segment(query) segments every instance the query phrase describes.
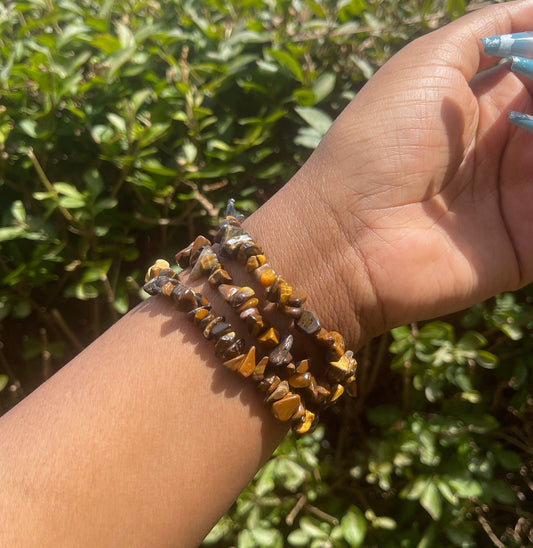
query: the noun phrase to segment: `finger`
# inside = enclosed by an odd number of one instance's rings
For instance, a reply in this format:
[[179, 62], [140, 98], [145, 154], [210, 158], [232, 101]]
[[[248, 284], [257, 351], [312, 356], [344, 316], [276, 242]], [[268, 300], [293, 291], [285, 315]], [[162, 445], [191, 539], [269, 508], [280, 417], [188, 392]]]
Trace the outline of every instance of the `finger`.
[[441, 53], [436, 61], [457, 68], [469, 82], [476, 73], [497, 63], [500, 59], [483, 54], [482, 37], [521, 32], [533, 29], [533, 0], [518, 0], [518, 1], [490, 6], [471, 13], [420, 39], [426, 48], [428, 57], [440, 49]]

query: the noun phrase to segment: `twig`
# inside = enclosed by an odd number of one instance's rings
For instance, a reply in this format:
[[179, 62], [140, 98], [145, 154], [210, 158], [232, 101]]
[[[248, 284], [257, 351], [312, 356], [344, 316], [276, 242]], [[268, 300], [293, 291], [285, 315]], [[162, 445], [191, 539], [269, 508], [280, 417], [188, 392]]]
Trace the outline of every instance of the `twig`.
[[477, 518], [483, 529], [492, 542], [495, 547], [500, 548], [505, 548], [505, 546], [496, 535], [493, 531], [490, 525], [484, 516], [481, 515], [481, 510], [478, 508], [476, 508]]
[[197, 185], [193, 182], [187, 181], [187, 185], [191, 187], [193, 191], [194, 197], [206, 210], [209, 216], [213, 218], [217, 218], [219, 216], [220, 208], [216, 207], [211, 201], [209, 201], [205, 195], [201, 193]]
[[306, 509], [317, 517], [326, 521], [336, 526], [339, 522], [339, 520], [333, 516], [327, 513], [312, 505], [306, 505]]
[[42, 348], [41, 357], [42, 368], [41, 375], [44, 380], [48, 379], [52, 375], [51, 358], [51, 354], [49, 350], [49, 344], [48, 335], [46, 330], [43, 326], [39, 331], [40, 336], [42, 344]]
[[47, 190], [49, 192], [52, 194], [54, 199], [58, 205], [58, 208], [62, 215], [70, 222], [74, 222], [75, 220], [71, 213], [67, 209], [60, 205], [59, 200], [59, 195], [46, 175], [34, 153], [32, 148], [30, 147], [27, 153], [36, 171], [41, 182]]
[[84, 347], [79, 340], [68, 326], [65, 321], [58, 309], [52, 309], [51, 314], [55, 321], [58, 326], [63, 333], [70, 341], [74, 346], [78, 352], [82, 351]]
[[286, 520], [287, 525], [291, 526], [298, 515], [307, 502], [307, 498], [305, 494], [300, 494], [298, 499], [296, 503], [291, 511], [287, 516], [285, 522]]
[[109, 280], [106, 274], [102, 272], [100, 278], [104, 286], [105, 291], [109, 310], [110, 310], [111, 316], [113, 323], [119, 320], [118, 314], [113, 305], [115, 300], [115, 296], [112, 288], [109, 282]]

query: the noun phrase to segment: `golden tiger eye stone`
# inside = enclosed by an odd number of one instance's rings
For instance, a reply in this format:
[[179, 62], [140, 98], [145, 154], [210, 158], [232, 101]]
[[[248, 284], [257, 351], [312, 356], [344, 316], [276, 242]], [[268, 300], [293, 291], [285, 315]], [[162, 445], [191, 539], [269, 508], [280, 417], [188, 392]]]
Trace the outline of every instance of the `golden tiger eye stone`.
[[315, 334], [315, 339], [323, 346], [328, 349], [328, 361], [337, 361], [345, 352], [345, 341], [341, 334], [335, 331], [328, 331], [322, 327], [319, 332]]
[[264, 288], [269, 288], [272, 284], [276, 278], [276, 274], [271, 268], [267, 268], [261, 275], [259, 280], [261, 284]]
[[268, 358], [269, 357], [265, 356], [256, 364], [256, 366], [253, 372], [254, 380], [258, 381], [262, 380], [266, 367], [268, 363]]
[[254, 371], [256, 366], [255, 359], [255, 355], [256, 351], [255, 346], [252, 346], [242, 361], [240, 365], [238, 370], [240, 374], [244, 377], [249, 377]]
[[292, 421], [300, 421], [305, 415], [306, 410], [304, 405], [302, 404], [304, 403], [300, 403], [300, 404], [295, 412], [291, 418]]
[[289, 285], [285, 283], [282, 283], [277, 291], [276, 297], [276, 301], [281, 305], [286, 305], [289, 299], [292, 294], [293, 288]]
[[337, 401], [344, 392], [344, 386], [339, 383], [335, 385], [331, 388], [331, 393], [328, 399], [328, 404], [331, 404]]
[[218, 260], [213, 250], [210, 246], [205, 246], [202, 250], [196, 262], [191, 270], [190, 275], [190, 280], [195, 280], [206, 274], [211, 274], [216, 268], [219, 264]]
[[305, 292], [301, 290], [293, 290], [293, 291], [290, 297], [287, 302], [287, 305], [291, 307], [301, 307], [306, 300], [307, 300], [307, 296]]
[[357, 397], [358, 393], [358, 389], [356, 381], [356, 377], [354, 373], [353, 375], [346, 379], [345, 384], [345, 390], [348, 395], [352, 397]]
[[273, 347], [279, 345], [279, 332], [275, 328], [271, 327], [262, 333], [257, 336], [258, 342], [267, 347]]
[[157, 259], [155, 263], [148, 270], [145, 277], [145, 282], [147, 282], [151, 279], [158, 276], [161, 271], [169, 268], [170, 264], [166, 260], [162, 259]]
[[292, 376], [288, 379], [289, 385], [296, 388], [304, 388], [308, 386], [311, 382], [312, 376], [310, 372], [304, 373], [298, 373]]
[[183, 268], [187, 268], [189, 266], [191, 251], [194, 243], [191, 243], [185, 248], [178, 252], [175, 256], [176, 263], [181, 267]]
[[[215, 345], [215, 355], [218, 357], [224, 356], [224, 352], [233, 344], [237, 337], [235, 332], [231, 331], [221, 336]], [[227, 357], [226, 359], [228, 359], [231, 357]], [[237, 356], [230, 356], [235, 357]]]
[[267, 391], [267, 396], [265, 399], [266, 402], [273, 402], [281, 399], [286, 396], [289, 392], [289, 386], [287, 381], [282, 381], [274, 388], [272, 388]]
[[229, 302], [232, 296], [237, 293], [240, 289], [240, 287], [232, 285], [224, 284], [222, 284], [218, 286], [219, 293], [220, 292], [221, 293], [225, 300]]
[[291, 419], [298, 409], [301, 403], [301, 399], [299, 395], [295, 394], [289, 393], [281, 399], [277, 401], [272, 404], [272, 412], [275, 417], [279, 420], [284, 421]]
[[255, 308], [259, 305], [259, 300], [256, 298], [251, 298], [246, 301], [238, 308], [238, 312], [241, 313], [251, 308]]
[[214, 336], [212, 332], [214, 327], [218, 324], [224, 322], [224, 317], [220, 316], [216, 317], [214, 317], [205, 327], [203, 333], [204, 338], [205, 338], [209, 340], [213, 338], [214, 338]]
[[357, 364], [356, 360], [353, 357], [353, 353], [350, 351], [346, 351], [338, 360], [329, 362], [328, 375], [331, 378], [339, 382], [343, 381], [350, 376], [355, 373], [355, 371]]
[[224, 365], [229, 369], [233, 371], [238, 371], [240, 367], [243, 360], [244, 360], [246, 355], [242, 354], [234, 358], [228, 360], [224, 362]]
[[233, 280], [227, 271], [226, 271], [221, 267], [215, 269], [211, 275], [209, 276], [208, 281], [212, 286], [217, 287], [223, 284], [232, 284]]
[[258, 384], [258, 388], [263, 392], [265, 392], [273, 390], [281, 381], [281, 379], [276, 375], [268, 375], [270, 376], [263, 378]]
[[191, 248], [190, 255], [190, 262], [193, 263], [198, 259], [198, 252], [203, 248], [212, 244], [208, 239], [201, 235], [199, 235], [194, 241]]
[[263, 252], [262, 248], [254, 242], [246, 242], [239, 247], [237, 254], [237, 260], [243, 264], [246, 264], [249, 257], [254, 256], [261, 255]]
[[175, 286], [176, 285], [170, 282], [166, 282], [161, 288], [161, 294], [165, 295], [166, 296], [170, 296]]
[[305, 359], [300, 361], [297, 365], [296, 370], [297, 373], [304, 373], [308, 371], [309, 369], [310, 364], [310, 360], [309, 359]]
[[295, 434], [299, 435], [303, 435], [303, 434], [312, 432], [312, 431], [316, 425], [316, 417], [314, 413], [306, 409], [304, 419], [296, 426], [294, 426], [294, 430]]
[[319, 322], [315, 315], [311, 311], [307, 310], [303, 310], [301, 315], [299, 319], [295, 322], [295, 326], [301, 331], [308, 335], [313, 335], [320, 331], [321, 327]]
[[255, 296], [255, 293], [253, 289], [249, 287], [242, 287], [236, 292], [232, 294], [229, 300], [230, 305], [234, 308], [238, 308], [243, 304], [249, 299]]
[[266, 258], [264, 255], [260, 254], [249, 257], [246, 263], [246, 267], [245, 267], [247, 272], [252, 272], [262, 266], [266, 263]]

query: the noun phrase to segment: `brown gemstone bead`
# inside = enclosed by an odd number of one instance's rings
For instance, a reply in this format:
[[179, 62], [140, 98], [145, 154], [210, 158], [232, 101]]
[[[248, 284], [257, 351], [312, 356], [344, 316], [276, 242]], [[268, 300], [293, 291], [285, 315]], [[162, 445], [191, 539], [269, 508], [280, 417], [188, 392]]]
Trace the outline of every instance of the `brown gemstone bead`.
[[358, 393], [358, 391], [355, 374], [353, 374], [345, 380], [344, 384], [345, 386], [345, 390], [348, 395], [352, 397], [357, 397]]
[[259, 382], [259, 381], [263, 380], [266, 367], [268, 364], [268, 357], [264, 356], [256, 365], [255, 369], [254, 369], [252, 377], [255, 382]]
[[245, 342], [242, 338], [238, 338], [223, 352], [222, 356], [225, 360], [236, 356], [242, 353], [245, 347]]
[[155, 263], [148, 270], [145, 277], [145, 282], [148, 282], [149, 280], [158, 276], [162, 270], [169, 269], [170, 265], [166, 260], [162, 259], [157, 259]]
[[259, 343], [266, 347], [273, 347], [279, 344], [279, 334], [275, 328], [271, 327], [258, 335], [257, 339]]
[[201, 235], [199, 235], [194, 241], [191, 248], [189, 264], [194, 266], [194, 265], [198, 259], [201, 252], [204, 247], [212, 245], [208, 239]]
[[[226, 358], [224, 355], [225, 351], [234, 343], [237, 338], [236, 333], [231, 331], [221, 336], [215, 345], [215, 353], [217, 357], [224, 356], [227, 360], [229, 357]], [[234, 355], [230, 357], [235, 357]]]
[[344, 392], [344, 390], [345, 390], [343, 385], [339, 383], [337, 383], [331, 387], [330, 395], [327, 401], [327, 404], [330, 405], [336, 402]]
[[229, 369], [233, 371], [238, 371], [240, 367], [242, 362], [245, 358], [245, 354], [241, 354], [236, 357], [230, 359], [226, 361], [224, 361], [224, 365]]
[[254, 297], [255, 298], [251, 298], [246, 301], [238, 308], [238, 312], [241, 313], [251, 308], [255, 308], [259, 305], [259, 301], [258, 299]]
[[[261, 275], [259, 280], [261, 284], [265, 289], [271, 286], [276, 277], [276, 275], [274, 271], [269, 267], [263, 271]], [[261, 269], [259, 269], [255, 272], [257, 272]]]
[[284, 366], [284, 369], [285, 375], [290, 376], [294, 375], [296, 370], [296, 367], [294, 363], [290, 362]]
[[279, 292], [282, 285], [286, 283], [281, 277], [276, 275], [274, 279], [270, 285], [267, 289], [266, 297], [269, 301], [274, 302], [278, 301]]
[[296, 388], [304, 388], [308, 386], [311, 382], [312, 376], [310, 372], [304, 373], [298, 373], [292, 376], [288, 379], [289, 385]]
[[244, 377], [249, 377], [254, 371], [256, 366], [255, 359], [255, 346], [252, 346], [248, 352], [240, 365], [238, 370], [240, 374]]
[[336, 361], [345, 353], [345, 344], [344, 339], [340, 333], [333, 331], [328, 332], [326, 329], [321, 328], [319, 332], [315, 334], [315, 338], [317, 341], [328, 349], [328, 361]]
[[182, 291], [181, 291], [177, 299], [174, 298], [175, 292], [172, 293], [173, 302], [177, 309], [181, 311], [188, 312], [193, 309], [198, 307], [202, 303], [199, 303], [195, 291], [189, 288], [186, 288]]
[[331, 393], [328, 389], [323, 386], [319, 385], [318, 384], [316, 388], [317, 398], [317, 402], [320, 403], [324, 402], [329, 398]]
[[190, 275], [190, 279], [194, 280], [198, 279], [204, 275], [209, 275], [216, 269], [219, 264], [218, 260], [213, 250], [210, 246], [205, 246], [202, 250], [196, 262], [191, 270]]
[[292, 360], [292, 355], [290, 354], [290, 350], [292, 347], [293, 341], [293, 337], [289, 334], [283, 339], [281, 343], [272, 350], [269, 355], [269, 362], [274, 366], [281, 366], [288, 363]]
[[237, 254], [237, 260], [243, 264], [246, 264], [249, 257], [254, 256], [261, 255], [263, 252], [262, 248], [259, 245], [252, 241], [253, 242], [246, 242], [239, 247]]
[[318, 385], [316, 380], [313, 375], [311, 378], [310, 384], [306, 387], [307, 392], [307, 396], [310, 400], [311, 401], [316, 403], [318, 400], [318, 394], [317, 389]]
[[274, 388], [272, 388], [267, 391], [267, 396], [265, 399], [266, 402], [273, 402], [281, 399], [286, 396], [289, 392], [289, 386], [287, 381], [282, 381]]
[[303, 403], [300, 403], [300, 404], [297, 409], [293, 415], [291, 419], [293, 421], [301, 421], [305, 415], [305, 411], [306, 411], [305, 407]]
[[277, 302], [281, 305], [286, 305], [292, 293], [293, 289], [290, 285], [284, 283], [282, 284], [281, 284], [277, 292], [276, 298], [276, 302]]
[[246, 310], [240, 314], [240, 318], [244, 320], [248, 329], [248, 330], [253, 337], [257, 337], [257, 335], [265, 330], [265, 324], [263, 318], [259, 312], [256, 308], [251, 308]]
[[209, 340], [215, 338], [215, 337], [212, 332], [214, 327], [218, 324], [222, 323], [225, 319], [221, 316], [218, 316], [214, 318], [205, 326], [203, 333], [204, 338], [208, 339]]
[[194, 309], [187, 313], [188, 318], [196, 325], [203, 319], [210, 315], [211, 315], [210, 306], [203, 307], [199, 307]]
[[301, 403], [301, 399], [299, 395], [290, 393], [286, 395], [286, 396], [279, 400], [274, 402], [271, 409], [273, 414], [277, 419], [282, 421], [286, 421], [292, 418], [297, 411]]
[[221, 267], [215, 269], [211, 275], [209, 276], [208, 281], [212, 286], [217, 287], [223, 284], [232, 284], [233, 280], [231, 276]]
[[230, 239], [237, 237], [243, 234], [243, 230], [242, 227], [238, 226], [228, 223], [226, 223], [217, 233], [215, 240], [223, 245]]
[[230, 305], [234, 308], [238, 308], [243, 304], [249, 299], [255, 296], [255, 293], [253, 289], [249, 287], [241, 287], [237, 292], [233, 293], [229, 299]]
[[218, 323], [212, 328], [211, 333], [212, 338], [217, 339], [221, 337], [223, 335], [231, 331], [232, 329], [231, 324], [227, 322], [221, 321], [223, 322]]
[[300, 361], [297, 365], [296, 370], [297, 373], [306, 373], [309, 369], [310, 364], [310, 360], [309, 359], [305, 359]]
[[301, 315], [297, 322], [295, 322], [295, 326], [301, 331], [308, 335], [313, 335], [319, 331], [321, 327], [319, 322], [315, 315], [311, 311], [307, 310], [303, 310]]
[[237, 293], [240, 289], [240, 287], [232, 285], [224, 284], [222, 284], [218, 286], [219, 293], [220, 292], [221, 293], [225, 300], [229, 302], [232, 296]]
[[301, 307], [306, 300], [307, 296], [305, 292], [300, 290], [293, 290], [293, 291], [289, 299], [288, 299], [286, 304], [291, 307]]
[[242, 234], [239, 236], [233, 237], [228, 239], [222, 243], [222, 253], [231, 257], [235, 257], [238, 252], [239, 248], [245, 243], [249, 242], [253, 242], [252, 238], [246, 234]]
[[176, 285], [169, 281], [168, 280], [161, 288], [161, 294], [166, 296], [170, 296], [175, 286]]
[[181, 267], [183, 268], [187, 268], [189, 266], [191, 251], [194, 243], [191, 243], [185, 248], [178, 252], [175, 256], [176, 263]]
[[285, 315], [286, 315], [297, 320], [302, 315], [303, 309], [299, 307], [280, 306], [281, 310]]
[[356, 361], [353, 357], [353, 353], [350, 351], [346, 351], [338, 360], [329, 362], [329, 365], [327, 373], [330, 378], [338, 382], [342, 382], [347, 378], [355, 373], [355, 370], [357, 365]]
[[215, 319], [215, 316], [211, 311], [208, 315], [201, 319], [197, 321], [195, 325], [201, 330], [204, 330], [209, 323], [214, 319]]
[[304, 434], [312, 432], [316, 426], [317, 422], [317, 416], [312, 412], [306, 409], [304, 419], [293, 427], [294, 431], [296, 435], [300, 436]]
[[260, 254], [258, 255], [252, 256], [247, 259], [246, 266], [246, 271], [248, 272], [252, 272], [262, 266], [266, 263], [266, 258], [264, 255]]
[[276, 375], [271, 375], [267, 377], [266, 377], [258, 383], [258, 387], [262, 392], [266, 392], [270, 390], [270, 389], [274, 389], [281, 381], [281, 379]]

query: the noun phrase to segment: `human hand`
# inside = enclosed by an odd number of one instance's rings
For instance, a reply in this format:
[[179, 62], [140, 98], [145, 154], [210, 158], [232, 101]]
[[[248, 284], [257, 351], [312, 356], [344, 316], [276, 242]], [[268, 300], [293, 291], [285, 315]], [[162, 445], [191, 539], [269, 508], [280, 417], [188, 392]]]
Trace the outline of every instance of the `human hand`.
[[[533, 1], [521, 1], [487, 7], [412, 42], [380, 69], [336, 121], [314, 154], [290, 183], [260, 210], [257, 222], [252, 216], [252, 226], [279, 245], [282, 228], [261, 229], [267, 219], [285, 219], [277, 225], [309, 236], [308, 244], [299, 242], [291, 255], [303, 268], [294, 273], [310, 292], [319, 294], [314, 307], [359, 344], [367, 338], [403, 323], [459, 310], [502, 291], [515, 289], [533, 281], [533, 184], [533, 136], [508, 124], [506, 112], [511, 109], [530, 113], [533, 109], [533, 83], [510, 72], [508, 65], [493, 66], [497, 59], [483, 55], [481, 37], [533, 29]], [[293, 269], [283, 257], [278, 257], [285, 269]]]

